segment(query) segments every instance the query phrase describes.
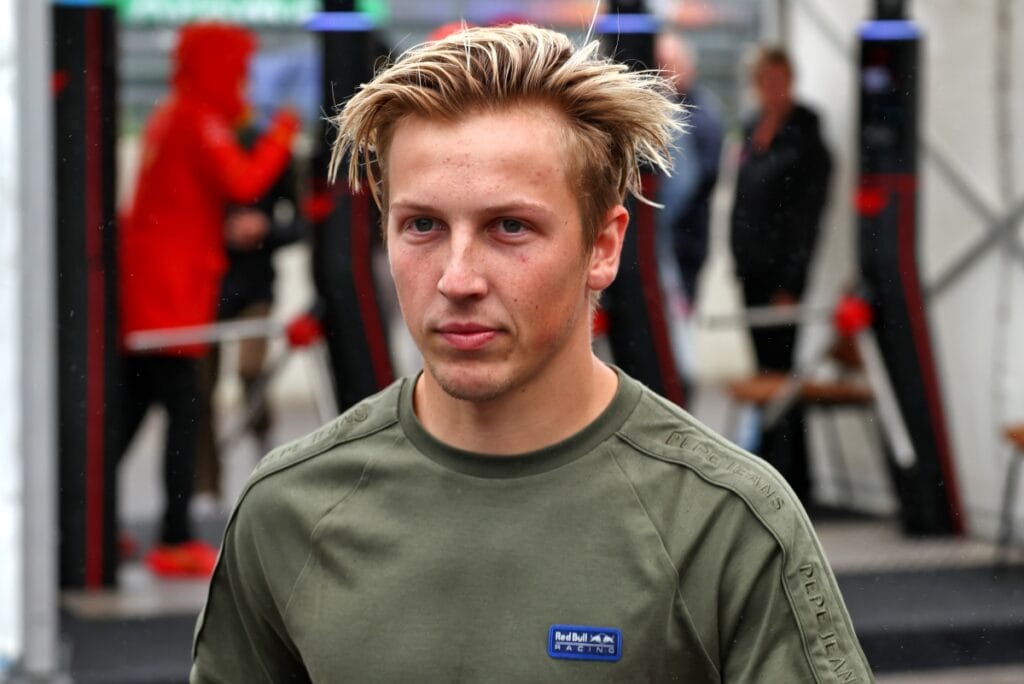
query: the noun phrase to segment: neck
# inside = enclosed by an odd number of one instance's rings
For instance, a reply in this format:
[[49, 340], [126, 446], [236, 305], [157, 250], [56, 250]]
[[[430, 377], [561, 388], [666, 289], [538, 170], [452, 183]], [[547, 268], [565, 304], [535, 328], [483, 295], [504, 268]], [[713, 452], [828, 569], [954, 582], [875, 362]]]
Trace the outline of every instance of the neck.
[[793, 108], [793, 100], [790, 98], [784, 98], [772, 104], [771, 106], [764, 109], [764, 115], [777, 121], [781, 121], [787, 117]]
[[616, 392], [618, 379], [614, 371], [594, 356], [588, 347], [586, 357], [582, 356], [577, 363], [558, 363], [555, 369], [540, 372], [540, 376], [498, 398], [484, 402], [460, 400], [448, 395], [426, 371], [420, 376], [414, 393], [415, 411], [424, 428], [438, 439], [452, 446], [472, 452], [509, 456], [531, 452], [566, 439], [591, 423], [611, 402]]

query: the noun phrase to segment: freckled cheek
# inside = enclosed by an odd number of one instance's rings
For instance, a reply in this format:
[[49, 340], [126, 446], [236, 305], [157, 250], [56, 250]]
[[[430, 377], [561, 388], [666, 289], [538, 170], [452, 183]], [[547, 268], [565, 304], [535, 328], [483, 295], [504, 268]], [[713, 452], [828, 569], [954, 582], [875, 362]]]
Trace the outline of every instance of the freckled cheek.
[[400, 280], [407, 283], [421, 283], [430, 277], [432, 272], [436, 271], [433, 265], [433, 261], [430, 255], [416, 250], [394, 250], [390, 256], [390, 263], [391, 271], [396, 283]]
[[436, 281], [433, 283], [429, 282], [430, 274], [428, 270], [423, 268], [423, 264], [414, 258], [400, 257], [393, 256], [391, 262], [391, 273], [399, 300], [404, 312], [413, 313], [419, 306], [417, 302], [423, 299], [425, 293], [432, 293], [435, 289]]

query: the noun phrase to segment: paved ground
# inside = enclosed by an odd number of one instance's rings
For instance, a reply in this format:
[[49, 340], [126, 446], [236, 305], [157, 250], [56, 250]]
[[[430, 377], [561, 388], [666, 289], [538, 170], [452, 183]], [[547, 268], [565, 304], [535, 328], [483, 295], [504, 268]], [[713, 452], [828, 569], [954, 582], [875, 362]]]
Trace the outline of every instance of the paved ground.
[[878, 684], [1021, 684], [1024, 680], [1024, 667], [1017, 666], [1007, 667], [986, 667], [917, 672], [883, 675], [877, 677]]

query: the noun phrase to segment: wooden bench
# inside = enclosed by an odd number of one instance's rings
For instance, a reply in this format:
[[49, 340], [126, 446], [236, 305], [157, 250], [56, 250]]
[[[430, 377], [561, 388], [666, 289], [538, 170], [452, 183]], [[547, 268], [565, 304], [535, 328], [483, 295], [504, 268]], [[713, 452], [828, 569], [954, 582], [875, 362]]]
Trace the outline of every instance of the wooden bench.
[[[797, 399], [803, 404], [833, 406], [870, 405], [873, 401], [873, 393], [866, 383], [860, 381], [848, 380], [825, 381], [819, 380], [806, 380], [801, 383]], [[752, 377], [728, 383], [728, 391], [732, 400], [762, 407], [766, 405], [782, 391], [791, 376], [781, 372], [765, 372]]]
[[[858, 379], [822, 380], [808, 379], [801, 382], [792, 400], [803, 407], [828, 409], [831, 415], [833, 409], [852, 407], [874, 409], [873, 393], [867, 383]], [[756, 375], [728, 383], [726, 388], [734, 407], [741, 405], [750, 405], [762, 409], [781, 396], [792, 376], [783, 372], [763, 372]], [[834, 416], [830, 416], [834, 419], [824, 422], [827, 427], [826, 437], [829, 442], [829, 456], [841, 497], [848, 502], [852, 499], [852, 493], [849, 474], [843, 454], [842, 444]], [[735, 437], [738, 425], [738, 412], [733, 412], [728, 420], [730, 436]]]

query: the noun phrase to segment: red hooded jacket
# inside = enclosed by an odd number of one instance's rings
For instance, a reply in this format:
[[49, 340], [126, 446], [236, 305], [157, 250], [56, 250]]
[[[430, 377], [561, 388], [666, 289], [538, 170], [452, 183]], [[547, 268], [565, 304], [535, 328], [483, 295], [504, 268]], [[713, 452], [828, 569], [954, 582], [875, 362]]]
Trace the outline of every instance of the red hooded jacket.
[[[223, 232], [226, 210], [231, 203], [252, 203], [268, 189], [288, 164], [292, 139], [299, 120], [291, 113], [279, 113], [267, 131], [248, 152], [237, 143], [234, 127], [246, 107], [241, 95], [254, 40], [245, 29], [219, 24], [198, 24], [182, 28], [176, 52], [172, 96], [153, 113], [144, 134], [139, 175], [133, 200], [120, 219], [119, 264], [122, 335], [141, 330], [206, 324], [215, 321], [220, 278], [226, 267]], [[165, 350], [165, 352], [198, 357], [206, 352], [205, 344]]]

